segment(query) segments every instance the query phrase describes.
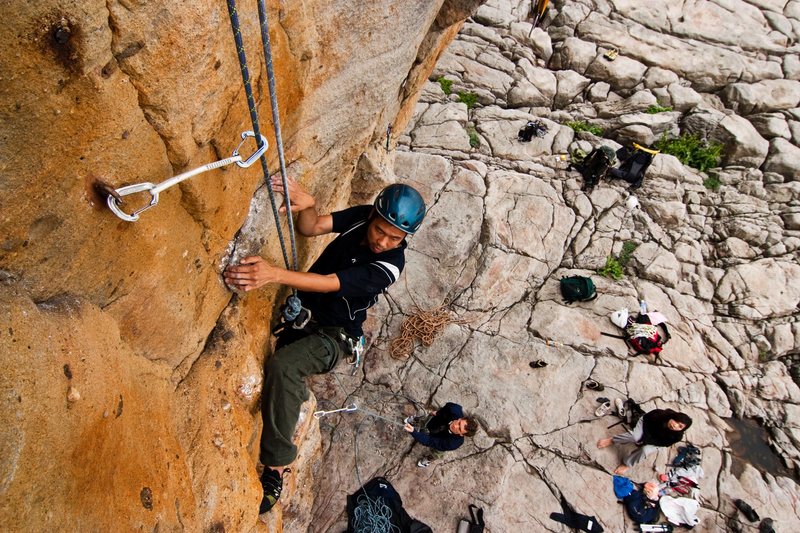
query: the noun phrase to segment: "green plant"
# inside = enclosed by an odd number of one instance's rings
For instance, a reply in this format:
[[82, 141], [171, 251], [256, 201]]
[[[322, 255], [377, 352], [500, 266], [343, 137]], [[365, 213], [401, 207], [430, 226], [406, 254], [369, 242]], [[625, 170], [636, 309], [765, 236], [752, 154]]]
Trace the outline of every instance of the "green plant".
[[661, 152], [675, 156], [683, 163], [704, 172], [719, 165], [722, 157], [723, 144], [714, 142], [708, 142], [701, 140], [699, 136], [692, 134], [685, 133], [677, 137], [670, 137], [665, 133], [656, 143], [655, 148]]
[[633, 253], [638, 246], [638, 244], [632, 241], [626, 241], [623, 245], [621, 250], [617, 258], [619, 263], [623, 268], [627, 266], [631, 258]]
[[715, 192], [718, 191], [721, 185], [721, 182], [717, 174], [711, 172], [708, 177], [703, 181], [703, 185], [708, 189]]
[[565, 124], [576, 132], [586, 131], [596, 136], [603, 136], [604, 130], [598, 126], [592, 125], [587, 123], [583, 121], [570, 121]]
[[458, 101], [467, 105], [468, 110], [473, 108], [477, 104], [478, 98], [477, 94], [470, 92], [464, 92], [460, 91], [456, 94], [458, 94]]
[[476, 130], [473, 126], [468, 126], [467, 131], [469, 138], [469, 143], [472, 148], [477, 148], [480, 144], [480, 140], [478, 134]]
[[439, 84], [441, 88], [445, 95], [450, 95], [452, 91], [453, 80], [448, 80], [442, 76], [436, 80]]
[[624, 275], [623, 268], [619, 261], [613, 256], [608, 256], [606, 262], [605, 266], [599, 269], [598, 273], [603, 276], [618, 280], [622, 279]]
[[667, 106], [662, 106], [655, 104], [648, 107], [645, 112], [649, 114], [655, 114], [665, 112], [671, 112], [674, 108]]

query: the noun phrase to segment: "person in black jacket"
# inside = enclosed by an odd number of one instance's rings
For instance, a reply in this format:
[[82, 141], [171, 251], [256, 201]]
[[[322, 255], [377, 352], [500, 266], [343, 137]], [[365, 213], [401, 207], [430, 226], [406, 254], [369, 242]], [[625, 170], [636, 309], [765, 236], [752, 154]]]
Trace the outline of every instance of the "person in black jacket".
[[[308, 272], [298, 272], [278, 267], [257, 256], [246, 257], [237, 265], [227, 266], [224, 275], [226, 283], [241, 290], [250, 291], [266, 285], [282, 284], [296, 289], [303, 306], [311, 313], [311, 320], [304, 325], [294, 324], [279, 331], [274, 354], [266, 359], [262, 395], [262, 414], [263, 426], [260, 445], [260, 461], [265, 467], [261, 477], [263, 494], [258, 513], [268, 512], [277, 502], [282, 492], [284, 477], [298, 453], [293, 438], [302, 403], [310, 397], [304, 379], [312, 375], [330, 372], [341, 357], [354, 354], [353, 347], [362, 344], [363, 326], [369, 308], [376, 303], [380, 294], [397, 281], [405, 265], [406, 237], [417, 231], [426, 213], [425, 203], [417, 190], [405, 184], [391, 184], [379, 193], [373, 205], [356, 206], [326, 215], [317, 214], [315, 198], [292, 179], [288, 183], [292, 212], [297, 212], [297, 229], [300, 234], [309, 237], [334, 233], [339, 235], [328, 244]], [[279, 175], [272, 178], [273, 190], [285, 193]]]
[[633, 429], [610, 438], [601, 439], [597, 442], [597, 446], [600, 450], [613, 444], [634, 444], [638, 447], [624, 459], [623, 464], [618, 466], [613, 473], [621, 476], [632, 466], [636, 464], [660, 447], [668, 447], [683, 440], [684, 432], [692, 425], [692, 420], [688, 415], [669, 409], [655, 409], [642, 416]]
[[419, 430], [411, 424], [417, 421], [414, 416], [406, 419], [405, 428], [416, 441], [432, 450], [430, 454], [419, 461], [418, 466], [427, 467], [432, 460], [440, 458], [444, 452], [458, 449], [464, 442], [464, 436], [472, 436], [476, 433], [478, 426], [476, 420], [464, 416], [461, 405], [449, 402], [440, 409], [419, 420]]

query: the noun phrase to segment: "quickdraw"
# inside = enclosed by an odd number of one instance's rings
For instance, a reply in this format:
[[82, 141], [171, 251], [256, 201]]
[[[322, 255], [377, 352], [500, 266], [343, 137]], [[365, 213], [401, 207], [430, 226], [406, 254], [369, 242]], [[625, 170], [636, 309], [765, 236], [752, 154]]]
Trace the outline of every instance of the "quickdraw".
[[[145, 211], [157, 205], [159, 200], [159, 194], [165, 190], [187, 179], [202, 173], [229, 165], [234, 163], [241, 168], [247, 168], [257, 161], [268, 148], [268, 143], [264, 135], [259, 135], [260, 141], [256, 150], [252, 155], [245, 159], [239, 154], [239, 150], [248, 138], [256, 138], [256, 134], [252, 131], [246, 131], [241, 134], [242, 140], [233, 152], [231, 157], [216, 161], [180, 174], [157, 184], [147, 182], [126, 186], [116, 189], [107, 196], [107, 204], [111, 211], [121, 219], [128, 222], [135, 222], [139, 220], [139, 215]], [[150, 193], [151, 198], [149, 203], [129, 214], [123, 211], [121, 206], [124, 202], [123, 197], [144, 192]]]
[[354, 412], [358, 410], [357, 404], [353, 403], [343, 408], [326, 411], [322, 410], [317, 411], [313, 413], [313, 418], [319, 419], [325, 416], [336, 413], [343, 412]]

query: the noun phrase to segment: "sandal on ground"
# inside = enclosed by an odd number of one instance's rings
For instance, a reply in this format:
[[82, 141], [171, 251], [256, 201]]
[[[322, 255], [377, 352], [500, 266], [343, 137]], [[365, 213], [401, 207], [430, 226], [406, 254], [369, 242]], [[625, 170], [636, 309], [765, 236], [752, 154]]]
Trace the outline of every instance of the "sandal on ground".
[[618, 416], [624, 418], [626, 414], [626, 410], [625, 403], [621, 398], [615, 398], [614, 402]]
[[599, 392], [604, 390], [604, 386], [595, 380], [591, 379], [585, 381], [585, 385], [587, 389], [594, 390]]
[[597, 417], [601, 417], [607, 415], [611, 410], [611, 402], [609, 401], [605, 401], [596, 409], [595, 414]]
[[259, 509], [259, 515], [270, 511], [278, 501], [281, 495], [283, 486], [283, 479], [285, 475], [291, 472], [291, 468], [285, 468], [281, 475], [277, 471], [265, 466], [264, 470], [260, 478], [262, 486], [263, 494], [262, 500]]
[[751, 522], [757, 522], [760, 518], [757, 512], [746, 502], [741, 499], [736, 499], [734, 504], [741, 513]]
[[548, 363], [542, 360], [534, 360], [529, 363], [529, 366], [534, 369], [546, 367]]

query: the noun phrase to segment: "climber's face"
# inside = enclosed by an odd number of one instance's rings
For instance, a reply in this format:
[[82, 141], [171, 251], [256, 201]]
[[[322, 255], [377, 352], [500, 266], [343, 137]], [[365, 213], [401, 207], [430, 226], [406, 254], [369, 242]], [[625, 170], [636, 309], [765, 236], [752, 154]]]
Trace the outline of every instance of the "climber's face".
[[377, 254], [391, 250], [400, 246], [407, 234], [379, 216], [374, 216], [369, 223], [367, 234], [367, 244], [372, 252]]
[[686, 424], [670, 419], [667, 423], [667, 427], [672, 431], [682, 431], [686, 428]]
[[463, 418], [452, 421], [449, 425], [449, 429], [452, 434], [463, 436], [466, 435], [467, 427], [467, 420]]

